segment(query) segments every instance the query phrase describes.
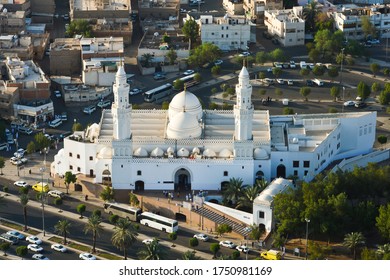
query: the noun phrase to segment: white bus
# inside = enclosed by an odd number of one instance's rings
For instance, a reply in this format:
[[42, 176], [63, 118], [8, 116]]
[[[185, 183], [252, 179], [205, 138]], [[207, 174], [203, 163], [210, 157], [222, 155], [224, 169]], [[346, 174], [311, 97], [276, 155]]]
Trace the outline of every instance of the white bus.
[[129, 205], [122, 204], [116, 203], [111, 203], [107, 202], [105, 203], [104, 204], [104, 211], [109, 214], [112, 215], [114, 214], [120, 216], [118, 217], [126, 218], [132, 221], [138, 221], [138, 217], [141, 213], [141, 209], [129, 206]]
[[196, 73], [192, 74], [187, 76], [185, 76], [174, 81], [173, 83], [175, 86], [176, 81], [179, 80], [183, 81], [183, 87], [181, 88], [174, 88], [174, 90], [179, 91], [184, 89], [184, 87], [187, 88], [189, 88], [199, 83], [199, 82], [194, 79]]
[[145, 92], [144, 97], [144, 101], [147, 102], [153, 102], [158, 100], [171, 94], [172, 92], [172, 85], [169, 83], [163, 85]]
[[178, 222], [175, 220], [168, 218], [149, 212], [143, 212], [140, 216], [140, 223], [146, 226], [147, 226], [166, 232], [170, 233], [179, 231], [178, 230]]

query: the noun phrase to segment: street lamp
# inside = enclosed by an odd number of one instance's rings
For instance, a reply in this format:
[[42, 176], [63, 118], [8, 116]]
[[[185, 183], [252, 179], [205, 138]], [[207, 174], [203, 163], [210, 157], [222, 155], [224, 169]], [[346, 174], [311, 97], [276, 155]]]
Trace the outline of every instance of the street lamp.
[[46, 166], [46, 156], [47, 148], [45, 147], [43, 151], [44, 151], [44, 160], [43, 165], [44, 163], [44, 169]]
[[342, 85], [342, 78], [343, 68], [344, 52], [345, 48], [343, 48], [341, 49], [342, 53], [341, 61], [340, 74], [340, 85]]
[[43, 236], [45, 236], [45, 216], [44, 209], [45, 201], [44, 203], [45, 198], [45, 194], [43, 185], [44, 187], [43, 179], [44, 173], [46, 169], [45, 167], [42, 167], [39, 169], [42, 175], [41, 187], [41, 191], [40, 195], [42, 211], [42, 226]]
[[[21, 159], [20, 158], [17, 153], [16, 159], [17, 157], [16, 161], [17, 175], [19, 178], [19, 163]], [[18, 140], [16, 137], [14, 140], [16, 148], [16, 154], [18, 151]]]
[[305, 254], [305, 258], [307, 261], [308, 251], [308, 226], [310, 222], [310, 219], [305, 218], [306, 224], [306, 245]]
[[344, 85], [342, 89], [343, 91], [342, 100], [343, 98], [342, 102], [343, 102], [342, 108], [342, 112], [344, 112], [344, 99], [345, 101], [344, 96], [345, 92], [345, 88]]

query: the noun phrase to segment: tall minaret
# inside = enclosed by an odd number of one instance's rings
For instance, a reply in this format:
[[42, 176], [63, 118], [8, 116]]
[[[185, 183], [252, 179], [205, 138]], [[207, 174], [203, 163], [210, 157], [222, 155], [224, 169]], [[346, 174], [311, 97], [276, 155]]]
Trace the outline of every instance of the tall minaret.
[[252, 140], [252, 125], [254, 108], [251, 101], [252, 87], [249, 81], [249, 74], [246, 67], [244, 65], [239, 75], [238, 82], [236, 86], [236, 97], [237, 95], [236, 103], [234, 106], [235, 128], [235, 140], [241, 141], [248, 140]]
[[115, 82], [113, 86], [114, 102], [111, 109], [113, 117], [113, 139], [119, 140], [130, 139], [131, 135], [131, 130], [130, 126], [131, 120], [131, 112], [132, 108], [129, 102], [129, 84], [127, 83], [126, 76], [122, 62], [121, 62], [118, 68], [115, 78]]

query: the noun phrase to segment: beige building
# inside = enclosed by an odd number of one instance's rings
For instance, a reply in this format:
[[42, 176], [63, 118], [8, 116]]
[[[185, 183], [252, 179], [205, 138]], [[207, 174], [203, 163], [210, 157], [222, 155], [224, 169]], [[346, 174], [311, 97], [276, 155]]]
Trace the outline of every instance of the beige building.
[[57, 38], [50, 46], [50, 75], [63, 75], [70, 76], [80, 74], [81, 70], [81, 47], [79, 39], [69, 38]]
[[31, 9], [30, 11], [31, 4], [30, 0], [0, 0], [0, 4], [4, 6], [3, 7], [7, 9], [8, 12], [24, 11], [28, 17], [31, 13]]
[[1, 4], [0, 7], [1, 11], [0, 16], [0, 34], [11, 34], [9, 35], [19, 34], [23, 31], [25, 30], [25, 12], [23, 11], [10, 12], [5, 8], [1, 9]]
[[265, 11], [265, 17], [264, 21], [265, 25], [268, 29], [268, 33], [272, 34], [283, 46], [291, 46], [304, 45], [305, 39], [305, 22], [302, 18], [302, 14], [303, 6], [297, 6], [292, 9], [282, 10], [273, 10]]
[[180, 5], [180, 0], [138, 0], [138, 8], [139, 16], [141, 21], [150, 18], [158, 20], [164, 19], [168, 20], [170, 16], [171, 17], [177, 17]]
[[4, 54], [6, 56], [18, 56], [19, 58], [27, 60], [32, 59], [34, 54], [33, 41], [32, 37], [28, 35], [0, 35], [0, 53]]
[[283, 1], [281, 0], [243, 0], [243, 7], [247, 16], [248, 17], [256, 21], [257, 25], [259, 23], [263, 23], [264, 21], [264, 12], [267, 10], [282, 10], [283, 8]]
[[14, 86], [7, 86], [7, 84], [2, 80], [0, 80], [0, 117], [4, 119], [8, 119], [9, 120], [13, 118], [14, 114], [13, 105], [19, 102], [19, 88]]

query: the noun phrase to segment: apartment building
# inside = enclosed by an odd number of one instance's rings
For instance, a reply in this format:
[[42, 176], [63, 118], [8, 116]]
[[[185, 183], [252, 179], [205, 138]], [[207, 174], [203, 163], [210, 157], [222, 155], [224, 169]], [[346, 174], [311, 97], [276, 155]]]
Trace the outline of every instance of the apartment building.
[[255, 25], [244, 16], [232, 15], [225, 14], [227, 15], [221, 17], [210, 15], [201, 15], [198, 23], [200, 26], [200, 34], [202, 43], [208, 42], [216, 45], [222, 50], [230, 51], [231, 50], [246, 50], [248, 45], [252, 42], [256, 42], [256, 38]]
[[336, 28], [343, 31], [346, 39], [364, 39], [365, 35], [362, 29], [361, 18], [364, 16], [368, 17], [378, 32], [380, 37], [385, 38], [390, 37], [390, 5], [376, 5], [363, 7], [359, 7], [355, 5], [343, 5], [345, 7], [339, 8], [337, 12], [333, 13]]
[[265, 10], [282, 10], [283, 8], [283, 1], [281, 0], [243, 0], [243, 8], [245, 12], [245, 14], [258, 24], [259, 23], [263, 23], [264, 21], [264, 14]]
[[19, 88], [14, 86], [7, 86], [6, 82], [2, 80], [0, 80], [0, 117], [4, 119], [8, 119], [9, 120], [13, 118], [14, 114], [14, 112], [13, 105], [18, 102], [19, 98]]
[[305, 31], [305, 22], [302, 16], [303, 6], [298, 6], [291, 9], [283, 10], [273, 10], [265, 11], [264, 23], [267, 28], [269, 33], [273, 35], [275, 39], [277, 39], [281, 45], [286, 46], [291, 46], [304, 45]]
[[50, 75], [63, 75], [70, 76], [80, 74], [81, 70], [81, 47], [79, 39], [69, 38], [56, 38], [50, 46]]
[[31, 1], [29, 0], [0, 0], [0, 5], [4, 5], [2, 6], [7, 9], [8, 12], [24, 11], [27, 17], [28, 16], [31, 14]]
[[23, 11], [9, 12], [6, 8], [2, 8], [2, 6], [0, 3], [0, 34], [10, 34], [14, 35], [15, 34], [19, 34], [23, 31], [25, 30], [25, 12]]
[[243, 15], [244, 13], [244, 7], [243, 0], [223, 0], [223, 6], [228, 14], [233, 15]]
[[32, 37], [28, 35], [0, 35], [0, 53], [4, 54], [4, 56], [13, 56], [17, 55], [20, 59], [24, 60], [28, 60], [33, 58], [34, 53], [33, 42]]

